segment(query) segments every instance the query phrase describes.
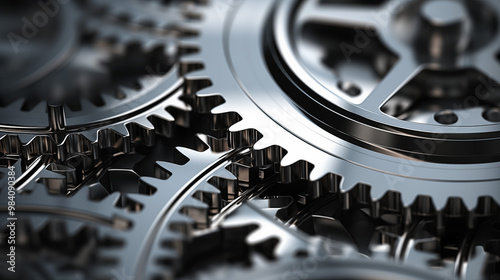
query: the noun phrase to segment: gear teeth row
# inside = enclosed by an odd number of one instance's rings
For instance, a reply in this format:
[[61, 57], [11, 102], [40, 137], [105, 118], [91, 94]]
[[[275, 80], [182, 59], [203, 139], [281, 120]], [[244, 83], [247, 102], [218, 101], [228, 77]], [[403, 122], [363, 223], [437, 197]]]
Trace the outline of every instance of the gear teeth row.
[[35, 136], [27, 134], [9, 135], [2, 135], [0, 139], [0, 152], [8, 156], [20, 156], [29, 161], [41, 155], [50, 155], [55, 154], [57, 158], [63, 161], [72, 155], [79, 154], [84, 154], [96, 160], [102, 158], [100, 153], [103, 149], [112, 148], [124, 153], [130, 152], [132, 143], [141, 143], [151, 147], [154, 143], [154, 135], [157, 133], [169, 137], [173, 137], [172, 125], [177, 120], [165, 109], [172, 110], [178, 110], [178, 112], [186, 112], [191, 109], [185, 105], [179, 108], [182, 104], [172, 99], [178, 98], [179, 94], [170, 97], [173, 101], [168, 101], [144, 112], [130, 120], [116, 124], [101, 127], [97, 129], [93, 129], [79, 132], [72, 132], [61, 139], [57, 140], [55, 136], [43, 136], [39, 135]]
[[[46, 170], [47, 162], [41, 162], [36, 174], [32, 174], [28, 185], [24, 186], [15, 201], [19, 206], [18, 212], [49, 213], [52, 209], [55, 214], [60, 207], [64, 207], [66, 216], [76, 219], [83, 218], [87, 223], [101, 225], [109, 229], [113, 235], [126, 241], [120, 250], [105, 251], [105, 255], [118, 255], [120, 262], [113, 267], [127, 267], [127, 274], [155, 275], [160, 271], [165, 275], [170, 275], [169, 270], [161, 269], [152, 263], [147, 263], [147, 267], [138, 266], [140, 258], [169, 259], [179, 259], [183, 242], [190, 237], [193, 228], [206, 227], [208, 221], [202, 217], [208, 217], [208, 204], [196, 198], [200, 195], [213, 194], [220, 191], [207, 183], [199, 184], [191, 179], [201, 176], [206, 172], [229, 179], [236, 179], [233, 175], [223, 168], [229, 161], [226, 157], [227, 151], [219, 153], [215, 152], [205, 143], [203, 152], [180, 147], [176, 148], [179, 152], [190, 160], [182, 165], [164, 162], [157, 162], [157, 178], [147, 177], [140, 178], [142, 188], [151, 189], [145, 192], [154, 195], [112, 193], [100, 200], [93, 200], [93, 191], [100, 186], [95, 184], [80, 188], [68, 197], [50, 194], [50, 188], [36, 182], [33, 178], [48, 179], [44, 183], [49, 186], [58, 185], [58, 180], [65, 180], [65, 176]], [[128, 208], [120, 207], [129, 200], [144, 206], [140, 211], [132, 211]], [[152, 246], [146, 244], [151, 240], [163, 240], [164, 245]], [[120, 177], [129, 176], [122, 172], [115, 175]], [[155, 226], [163, 220], [165, 224], [159, 228]], [[221, 166], [222, 170], [213, 169], [212, 165]], [[185, 193], [190, 184], [194, 184], [189, 191]], [[44, 218], [36, 224], [44, 224]], [[173, 249], [165, 244], [173, 244]], [[180, 204], [178, 198], [184, 197]], [[7, 188], [2, 188], [0, 192], [4, 192]], [[21, 168], [19, 161], [15, 164]], [[129, 242], [132, 240], [139, 240], [139, 242]], [[198, 140], [203, 143], [202, 139]]]
[[[173, 117], [162, 108], [150, 112], [150, 115], [141, 114], [136, 117], [110, 125], [108, 120], [97, 128], [93, 124], [94, 128], [87, 129], [79, 127], [76, 131], [70, 128], [64, 129], [64, 109], [68, 110], [68, 106], [59, 106], [58, 110], [61, 116], [55, 126], [62, 126], [63, 131], [59, 131], [53, 127], [50, 119], [48, 128], [42, 119], [40, 125], [32, 124], [38, 129], [22, 128], [17, 128], [11, 131], [7, 129], [0, 133], [0, 153], [10, 156], [20, 156], [27, 160], [31, 160], [41, 155], [56, 154], [59, 159], [64, 160], [72, 154], [89, 154], [95, 159], [100, 159], [100, 150], [108, 148], [115, 148], [124, 153], [129, 153], [132, 143], [141, 142], [149, 146], [153, 145], [155, 130], [152, 122], [160, 128], [160, 133], [167, 134], [171, 133], [169, 122], [173, 122]], [[106, 18], [99, 18], [92, 17], [85, 21], [85, 32], [96, 35], [95, 44], [110, 41], [114, 52], [123, 53], [129, 48], [138, 47], [145, 53], [161, 51], [169, 58], [174, 60], [178, 57], [178, 53], [189, 53], [190, 47], [178, 47], [177, 40], [181, 38], [196, 35], [195, 31], [181, 26], [185, 23], [188, 24], [190, 20], [200, 20], [193, 14], [184, 14], [177, 11], [186, 9], [185, 3], [175, 8], [158, 3], [149, 2], [139, 6], [140, 10], [134, 9], [126, 10], [147, 14], [154, 11], [153, 19], [161, 21], [176, 21], [175, 26], [168, 26], [178, 30], [175, 34], [164, 34], [158, 31], [152, 30], [145, 32], [124, 26], [118, 22], [103, 24]], [[137, 82], [141, 90], [121, 86], [117, 88], [118, 96], [131, 96], [145, 90], [152, 90], [155, 85], [162, 84], [162, 78], [154, 77], [160, 69], [147, 69], [151, 75], [143, 77]], [[137, 5], [139, 1], [128, 0], [124, 3], [117, 1], [110, 3], [83, 3], [90, 6], [105, 7], [110, 11], [123, 10]], [[176, 76], [169, 79], [171, 89], [165, 91], [173, 90], [180, 83], [171, 79], [177, 79], [177, 68], [175, 64], [167, 76]], [[44, 116], [48, 108], [40, 102], [35, 108], [25, 113], [31, 115], [37, 113]], [[82, 109], [91, 110], [96, 106], [83, 98], [81, 102]], [[102, 98], [106, 104], [120, 102], [115, 98], [103, 93]], [[8, 106], [14, 110], [19, 111], [24, 101], [20, 99]], [[168, 10], [174, 18], [165, 16], [164, 10]], [[170, 106], [166, 103], [164, 107]], [[194, 11], [191, 6], [190, 11]]]
[[104, 14], [110, 17], [141, 26], [148, 27], [154, 27], [159, 29], [170, 28], [177, 25], [182, 24], [185, 18], [192, 19], [198, 19], [200, 15], [196, 11], [196, 5], [202, 4], [204, 1], [182, 1], [173, 9], [172, 5], [167, 7], [159, 1], [150, 1], [147, 3], [137, 3], [141, 1], [134, 0], [116, 1], [118, 0], [107, 1], [107, 3], [103, 3], [99, 1], [91, 0], [91, 4], [96, 9], [104, 10]]
[[[387, 262], [388, 258], [412, 267], [418, 267], [427, 270], [432, 266], [438, 266], [432, 273], [447, 278], [474, 279], [482, 277], [489, 254], [485, 253], [483, 247], [487, 244], [477, 244], [469, 250], [468, 256], [462, 259], [439, 261], [440, 265], [435, 264], [441, 257], [425, 248], [434, 246], [438, 239], [435, 234], [441, 235], [447, 230], [449, 222], [460, 220], [465, 222], [464, 226], [471, 230], [479, 226], [484, 219], [496, 219], [500, 212], [500, 206], [490, 197], [479, 197], [475, 209], [468, 209], [463, 201], [459, 198], [451, 197], [442, 209], [435, 207], [432, 198], [419, 195], [411, 205], [404, 205], [398, 192], [390, 191], [378, 199], [371, 198], [369, 185], [359, 183], [352, 189], [343, 193], [338, 192], [342, 178], [336, 175], [330, 174], [317, 181], [306, 181], [302, 178], [296, 178], [286, 182], [280, 182], [285, 185], [300, 181], [306, 182], [305, 193], [301, 194], [297, 203], [308, 204], [328, 194], [339, 194], [341, 207], [346, 210], [361, 207], [374, 219], [381, 219], [390, 223], [399, 223], [399, 227], [411, 227], [419, 224], [419, 220], [427, 221], [435, 231], [430, 231], [427, 236], [414, 238], [410, 233], [406, 233], [407, 229], [397, 231], [394, 226], [381, 227], [376, 230], [371, 247], [371, 259], [376, 262]], [[280, 252], [280, 242], [288, 242], [282, 231], [288, 231], [271, 218], [279, 217], [281, 213], [293, 213], [291, 204], [280, 202], [278, 208], [267, 208], [265, 201], [260, 202], [258, 198], [242, 197], [243, 201], [238, 199], [247, 186], [256, 185], [255, 178], [249, 175], [250, 164], [243, 165], [240, 171], [237, 160], [227, 168], [239, 179], [230, 181], [213, 178], [207, 181], [218, 187], [220, 195], [224, 195], [228, 201], [240, 201], [222, 215], [223, 219], [209, 227], [235, 228], [253, 225], [257, 228], [250, 232], [247, 238], [248, 246], [255, 246], [276, 237], [279, 245], [275, 248], [274, 256], [279, 260], [297, 254], [297, 252]], [[228, 202], [221, 207], [219, 202], [215, 203], [212, 194], [203, 194], [204, 201], [213, 209], [211, 213], [218, 215]], [[295, 244], [284, 248], [296, 248], [299, 254], [307, 251], [308, 246], [299, 246]], [[259, 162], [261, 167], [268, 166], [272, 168], [273, 162], [264, 161]], [[470, 262], [470, 270], [462, 268]], [[193, 236], [193, 229], [188, 233]], [[259, 175], [261, 179], [267, 176]], [[274, 253], [268, 253], [272, 258]], [[294, 214], [285, 214], [286, 217]], [[280, 181], [282, 176], [277, 176]], [[249, 177], [254, 178], [249, 182]], [[353, 254], [350, 258], [359, 254]]]

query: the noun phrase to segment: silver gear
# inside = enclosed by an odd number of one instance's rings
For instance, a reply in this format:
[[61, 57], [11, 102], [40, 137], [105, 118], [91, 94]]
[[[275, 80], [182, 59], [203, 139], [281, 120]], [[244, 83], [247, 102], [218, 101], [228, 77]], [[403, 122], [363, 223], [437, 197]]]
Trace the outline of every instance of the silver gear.
[[[457, 197], [463, 200], [467, 208], [473, 209], [480, 197], [489, 196], [500, 202], [498, 153], [492, 146], [482, 151], [470, 149], [493, 142], [499, 130], [498, 123], [485, 126], [453, 126], [416, 123], [389, 117], [381, 112], [368, 112], [364, 109], [359, 109], [355, 103], [334, 100], [331, 112], [320, 117], [321, 108], [307, 107], [310, 103], [295, 100], [315, 94], [315, 89], [323, 94], [326, 89], [308, 88], [302, 85], [316, 84], [308, 76], [294, 73], [304, 69], [299, 65], [290, 65], [282, 61], [283, 56], [288, 60], [293, 53], [281, 53], [282, 44], [289, 48], [287, 22], [294, 26], [292, 9], [297, 8], [301, 13], [302, 1], [234, 1], [226, 14], [217, 13], [213, 4], [203, 12], [204, 23], [192, 26], [201, 30], [200, 36], [188, 42], [200, 44], [200, 51], [182, 58], [183, 67], [204, 65], [187, 74], [187, 94], [202, 97], [221, 95], [226, 102], [212, 110], [213, 114], [235, 112], [242, 119], [230, 128], [231, 147], [252, 146], [256, 158], [263, 162], [276, 162], [280, 164], [282, 180], [286, 182], [299, 178], [315, 181], [336, 175], [342, 178], [338, 191], [345, 192], [360, 184], [370, 185], [370, 196], [376, 201], [389, 191], [399, 192], [404, 205], [409, 205], [419, 196], [430, 196], [436, 208], [442, 209], [450, 197]], [[350, 25], [349, 17], [360, 10], [367, 13], [372, 9], [392, 11], [412, 1], [387, 1], [386, 5], [362, 7], [357, 4], [335, 7], [312, 0], [303, 9], [312, 9], [321, 15], [322, 5], [329, 11], [341, 10], [331, 22], [344, 20]], [[395, 66], [391, 72], [402, 79], [386, 79], [374, 90], [382, 94], [386, 86], [396, 91], [411, 75], [406, 75]], [[494, 37], [485, 50], [478, 53], [478, 57], [488, 56], [497, 45], [498, 40]], [[484, 5], [497, 9], [497, 2], [485, 1]], [[332, 88], [331, 99], [341, 94]], [[211, 84], [200, 90], [200, 84]], [[256, 23], [251, 27], [247, 26], [248, 21]], [[492, 66], [497, 60], [493, 60], [486, 65]], [[322, 102], [311, 98], [316, 105]], [[358, 118], [367, 115], [379, 117]], [[395, 44], [403, 44], [396, 40]]]
[[[163, 133], [168, 133], [168, 127], [173, 118], [163, 107], [164, 100], [179, 90], [182, 83], [178, 67], [175, 63], [178, 53], [192, 51], [188, 48], [178, 48], [176, 40], [188, 33], [178, 33], [155, 34], [154, 30], [145, 30], [139, 31], [102, 16], [89, 15], [85, 9], [92, 10], [84, 5], [77, 10], [76, 4], [71, 3], [60, 7], [62, 15], [68, 17], [62, 24], [72, 30], [62, 32], [59, 37], [66, 38], [66, 34], [82, 34], [89, 37], [94, 49], [84, 46], [75, 52], [75, 46], [68, 48], [69, 54], [74, 53], [69, 65], [61, 71], [52, 73], [56, 80], [53, 85], [62, 87], [58, 90], [80, 91], [82, 95], [65, 100], [48, 105], [41, 103], [24, 111], [20, 109], [23, 102], [37, 104], [34, 98], [11, 103], [1, 110], [3, 121], [0, 144], [2, 153], [10, 156], [19, 154], [28, 160], [44, 154], [56, 154], [63, 160], [74, 154], [87, 154], [96, 159], [100, 157], [99, 149], [116, 147], [127, 153], [132, 142], [141, 142], [149, 145], [153, 145], [154, 125], [164, 122]], [[105, 89], [110, 93], [101, 92], [97, 97], [92, 95], [93, 87], [99, 87], [106, 79], [111, 80], [116, 78], [104, 73], [111, 71], [118, 71], [118, 79], [126, 77], [120, 73], [135, 63], [145, 63], [147, 67], [139, 66], [139, 80], [129, 77], [120, 82], [122, 86]], [[171, 21], [180, 25], [175, 27], [169, 25], [167, 31], [173, 28], [181, 28], [180, 15]], [[98, 105], [90, 102], [83, 97], [90, 94], [91, 99], [99, 99]], [[85, 26], [80, 31], [78, 22], [82, 18]], [[69, 102], [79, 105], [77, 111], [69, 106]], [[90, 80], [97, 78], [98, 82], [89, 85]], [[79, 38], [74, 38], [74, 45], [78, 45]], [[47, 92], [47, 84], [42, 88]], [[104, 68], [103, 62], [109, 63]], [[71, 72], [71, 65], [76, 72]], [[130, 5], [138, 1], [130, 1]], [[129, 61], [133, 57], [136, 62]], [[4, 95], [11, 91], [5, 90]], [[168, 10], [169, 6], [163, 8]]]
[[[464, 211], [463, 203], [452, 200], [442, 212], [427, 208], [430, 201], [423, 197], [407, 208], [402, 206], [399, 196], [394, 193], [377, 202], [372, 202], [366, 195], [366, 189], [358, 187], [342, 196], [332, 192], [317, 195], [317, 183], [300, 181], [285, 184], [280, 183], [277, 176], [272, 174], [264, 175], [266, 168], [259, 167], [260, 172], [250, 171], [256, 167], [233, 165], [232, 171], [244, 180], [231, 183], [232, 197], [222, 198], [224, 207], [218, 201], [208, 198], [209, 209], [215, 208], [207, 229], [202, 228], [193, 234], [195, 240], [186, 242], [183, 251], [185, 262], [181, 279], [217, 279], [221, 277], [254, 277], [271, 273], [268, 278], [277, 274], [288, 275], [291, 279], [305, 277], [332, 277], [338, 273], [354, 279], [366, 279], [364, 268], [376, 279], [381, 276], [398, 278], [398, 273], [412, 274], [418, 279], [494, 279], [498, 275], [494, 268], [499, 264], [500, 252], [494, 248], [500, 237], [497, 230], [499, 206], [487, 199], [481, 202], [481, 207], [471, 212]], [[224, 194], [228, 191], [228, 182], [220, 181], [216, 185]], [[347, 269], [343, 272], [341, 264], [359, 266], [360, 270]], [[200, 262], [201, 255], [213, 255], [213, 261]], [[305, 264], [323, 267], [317, 271], [300, 267]], [[324, 262], [332, 264], [330, 270], [322, 266]], [[327, 183], [323, 182], [320, 187], [328, 188]], [[467, 221], [475, 221], [470, 225], [466, 225]], [[191, 266], [199, 267], [194, 272]], [[225, 262], [236, 263], [229, 266]], [[242, 249], [243, 244], [249, 248]], [[373, 268], [379, 266], [380, 270]]]

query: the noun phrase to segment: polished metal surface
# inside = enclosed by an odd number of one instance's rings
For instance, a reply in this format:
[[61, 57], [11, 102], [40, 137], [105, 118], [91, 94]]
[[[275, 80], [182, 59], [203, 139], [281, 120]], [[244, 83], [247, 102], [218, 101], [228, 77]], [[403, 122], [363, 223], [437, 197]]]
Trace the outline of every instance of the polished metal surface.
[[500, 279], [500, 1], [488, 0], [111, 0], [46, 0], [0, 3], [2, 18], [0, 45], [0, 214], [0, 279], [374, 279]]

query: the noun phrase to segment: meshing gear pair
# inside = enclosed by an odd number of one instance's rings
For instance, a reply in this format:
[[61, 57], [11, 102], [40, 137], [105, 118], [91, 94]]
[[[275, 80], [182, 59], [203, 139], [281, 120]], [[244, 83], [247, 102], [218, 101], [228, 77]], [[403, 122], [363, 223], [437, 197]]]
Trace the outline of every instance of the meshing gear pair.
[[[174, 117], [165, 111], [162, 102], [181, 87], [177, 58], [179, 54], [191, 50], [181, 48], [177, 43], [181, 37], [190, 35], [192, 31], [182, 27], [183, 21], [195, 20], [195, 14], [183, 11], [190, 5], [189, 1], [168, 4], [155, 1], [144, 3], [137, 1], [74, 1], [58, 6], [59, 12], [54, 14], [45, 26], [37, 28], [37, 35], [26, 44], [20, 45], [17, 54], [13, 55], [13, 51], [8, 42], [3, 42], [1, 57], [7, 68], [0, 90], [1, 124], [0, 152], [10, 156], [21, 155], [28, 160], [44, 154], [57, 154], [60, 159], [64, 160], [73, 154], [85, 153], [96, 159], [100, 158], [100, 148], [118, 147], [126, 153], [132, 142], [141, 142], [151, 145], [155, 134], [154, 124], [172, 122]], [[19, 3], [5, 3], [2, 12], [6, 13], [9, 25], [3, 31], [23, 29], [23, 23], [17, 21], [18, 15], [32, 14], [41, 9], [38, 3], [23, 1]], [[168, 133], [168, 124], [164, 124], [164, 133]], [[128, 7], [126, 13], [122, 7]]]
[[[43, 160], [41, 172], [49, 165], [58, 174], [79, 173], [87, 155], [97, 162], [109, 158], [108, 149], [118, 151], [109, 164], [90, 164], [93, 175], [82, 178], [85, 182], [67, 189], [69, 175], [63, 183], [55, 173], [26, 177], [28, 182], [40, 178], [53, 193], [61, 189], [75, 196], [41, 199], [43, 186], [24, 188], [34, 201], [19, 204], [28, 206], [26, 211], [66, 209], [67, 215], [56, 214], [62, 220], [81, 218], [91, 225], [98, 221], [109, 221], [92, 229], [70, 225], [71, 229], [83, 228], [85, 239], [100, 249], [123, 248], [108, 254], [119, 260], [114, 269], [95, 270], [111, 278], [195, 277], [250, 276], [254, 275], [328, 278], [335, 274], [356, 279], [371, 277], [430, 279], [434, 277], [495, 278], [498, 274], [498, 216], [499, 186], [497, 96], [495, 89], [498, 43], [497, 3], [493, 1], [386, 1], [345, 3], [333, 1], [215, 1], [199, 11], [201, 22], [183, 25], [199, 33], [179, 48], [183, 57], [178, 70], [187, 76], [182, 88], [168, 81], [169, 74], [159, 79], [164, 82], [158, 103], [142, 107], [156, 87], [146, 90], [145, 98], [137, 101], [140, 109], [111, 120], [114, 130], [125, 127], [130, 138], [112, 137], [105, 121], [87, 127], [88, 119], [83, 119], [84, 128], [73, 131], [61, 126], [61, 106], [49, 106], [52, 126], [44, 126], [55, 138], [70, 139], [89, 130], [101, 137], [87, 144], [66, 140], [70, 148], [57, 144], [56, 148], [38, 149], [49, 145], [44, 141], [32, 141], [23, 152], [24, 158], [37, 157], [41, 151], [58, 156]], [[202, 153], [183, 150], [190, 161], [181, 167], [161, 162], [174, 160], [174, 152], [160, 149], [166, 145], [178, 146], [179, 142], [166, 144], [157, 138], [182, 135], [169, 133], [175, 125], [188, 126], [187, 131], [206, 133], [190, 127], [204, 118], [211, 117], [210, 128], [229, 130], [229, 152], [226, 141], [209, 138], [211, 148]], [[134, 130], [136, 117], [149, 119], [172, 102], [182, 107], [174, 94], [166, 96], [176, 91], [202, 118], [191, 118], [189, 114], [177, 114], [167, 121], [152, 122], [151, 130]], [[161, 155], [149, 159], [161, 163], [140, 173], [135, 165], [120, 165], [120, 156], [146, 155]], [[206, 270], [204, 256], [215, 255], [220, 247], [243, 263], [220, 268], [222, 261]], [[341, 242], [327, 257], [316, 260], [316, 271], [311, 271], [307, 265], [322, 246], [313, 239], [293, 229], [317, 236], [325, 244]], [[44, 241], [44, 232], [60, 233], [58, 222], [40, 223], [34, 221], [36, 234]], [[133, 27], [137, 21], [114, 10], [111, 22], [124, 21]], [[442, 268], [438, 274], [414, 271], [429, 266]], [[82, 258], [70, 265], [87, 267], [91, 258]], [[21, 147], [12, 135], [3, 147]], [[407, 264], [378, 264], [392, 257]], [[375, 262], [367, 260], [349, 248], [374, 258]], [[200, 151], [207, 148], [195, 141], [194, 149]], [[152, 145], [150, 153], [136, 147]], [[467, 236], [462, 243], [450, 236]], [[68, 161], [85, 154], [76, 164]], [[83, 178], [99, 178], [95, 184]], [[70, 170], [57, 165], [62, 160]], [[360, 230], [354, 225], [358, 222], [365, 225]], [[108, 233], [115, 239], [105, 242]], [[155, 145], [143, 139], [155, 139]], [[127, 97], [116, 104], [126, 104]]]
[[[181, 63], [196, 70], [187, 74], [187, 94], [199, 97], [222, 96], [225, 102], [211, 111], [215, 114], [224, 113], [238, 122], [230, 128], [230, 146], [235, 147], [252, 145], [258, 163], [275, 162], [279, 164], [283, 183], [297, 178], [317, 181], [334, 176], [341, 178], [337, 191], [345, 192], [360, 184], [368, 185], [372, 200], [378, 200], [389, 191], [400, 193], [403, 205], [411, 205], [419, 195], [430, 197], [436, 209], [442, 209], [450, 198], [460, 198], [469, 210], [474, 208], [481, 197], [490, 197], [495, 201], [500, 201], [500, 147], [497, 143], [500, 125], [492, 115], [498, 106], [498, 92], [494, 86], [500, 72], [494, 69], [500, 65], [496, 55], [500, 49], [500, 39], [495, 32], [498, 28], [497, 12], [500, 8], [496, 1], [472, 1], [377, 1], [368, 5], [363, 1], [350, 4], [339, 1], [232, 1], [232, 9], [223, 17], [209, 10], [203, 14], [204, 21], [197, 26], [201, 34], [188, 42], [198, 43], [201, 51], [184, 57]], [[371, 37], [371, 43], [349, 55], [346, 63], [341, 41], [355, 48], [358, 31]], [[438, 48], [456, 44], [456, 50], [447, 52]], [[357, 85], [359, 93], [346, 89], [346, 83]], [[426, 32], [419, 28], [430, 29], [437, 39], [425, 37]], [[399, 113], [389, 113], [393, 102]], [[456, 122], [442, 120], [458, 117]], [[481, 11], [488, 16], [477, 18]], [[471, 107], [473, 97], [478, 105]], [[457, 16], [448, 11], [461, 11]], [[227, 112], [237, 112], [237, 118]], [[401, 35], [403, 28], [410, 30]]]

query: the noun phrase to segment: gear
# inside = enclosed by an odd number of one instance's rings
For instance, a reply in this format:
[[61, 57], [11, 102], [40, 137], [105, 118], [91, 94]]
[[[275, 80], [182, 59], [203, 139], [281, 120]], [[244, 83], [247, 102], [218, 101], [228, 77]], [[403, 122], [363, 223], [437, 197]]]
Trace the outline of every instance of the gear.
[[[189, 42], [198, 42], [201, 48], [199, 52], [183, 57], [182, 66], [204, 65], [187, 74], [188, 86], [187, 94], [203, 97], [221, 95], [226, 102], [213, 110], [214, 114], [236, 112], [242, 120], [230, 128], [232, 147], [252, 146], [257, 159], [267, 162], [278, 162], [282, 168], [281, 176], [285, 183], [301, 177], [313, 181], [330, 176], [342, 177], [339, 191], [345, 192], [360, 184], [369, 185], [373, 200], [379, 199], [388, 191], [399, 191], [403, 204], [408, 206], [420, 195], [431, 197], [437, 209], [442, 209], [451, 196], [462, 199], [467, 208], [472, 209], [484, 195], [499, 201], [499, 154], [494, 143], [499, 130], [498, 124], [466, 126], [416, 122], [392, 117], [375, 108], [362, 108], [371, 98], [392, 96], [417, 74], [410, 72], [429, 64], [416, 60], [410, 52], [414, 46], [405, 46], [394, 66], [390, 57], [385, 60], [384, 76], [374, 79], [373, 92], [366, 91], [358, 102], [328, 85], [316, 85], [321, 77], [311, 77], [311, 71], [303, 67], [304, 63], [291, 61], [298, 58], [293, 54], [300, 51], [299, 43], [310, 46], [312, 42], [296, 42], [303, 36], [302, 25], [317, 18], [321, 25], [352, 26], [355, 31], [344, 35], [357, 40], [356, 30], [366, 27], [357, 21], [357, 13], [388, 12], [391, 22], [401, 20], [394, 14], [412, 1], [385, 1], [380, 5], [369, 5], [314, 1], [278, 1], [274, 2], [242, 1], [221, 18], [211, 7], [205, 10], [203, 24], [193, 26], [201, 30], [200, 35]], [[498, 63], [491, 51], [498, 47], [498, 39], [484, 41], [484, 48], [468, 50], [465, 54], [457, 54], [457, 58], [477, 57], [473, 62], [493, 67]], [[465, 65], [441, 63], [453, 72], [441, 72], [448, 77], [446, 81], [437, 84], [442, 90], [451, 89], [444, 85], [459, 79]], [[368, 56], [377, 51], [376, 39], [387, 45], [385, 32], [379, 36], [372, 32], [374, 44], [365, 47]], [[483, 7], [499, 8], [495, 1], [479, 1]], [[399, 46], [403, 41], [391, 37], [390, 43]], [[199, 85], [208, 83], [213, 86], [199, 90]], [[419, 62], [414, 68], [409, 67], [407, 61]], [[246, 25], [249, 21], [257, 23], [251, 29]], [[385, 50], [379, 50], [382, 57], [389, 55]], [[406, 85], [411, 88], [419, 78]], [[342, 41], [342, 37], [329, 36], [333, 39]], [[493, 106], [492, 100], [486, 100], [488, 106]], [[300, 34], [288, 39], [287, 34]], [[491, 76], [499, 71], [486, 71]], [[491, 54], [491, 62], [483, 63]], [[322, 45], [319, 51], [327, 47], [323, 41]], [[478, 80], [486, 78], [479, 75]], [[332, 14], [325, 14], [324, 9]]]
[[[30, 2], [2, 4], [9, 23], [0, 28], [11, 42], [0, 42], [0, 60], [9, 70], [0, 80], [0, 180], [9, 184], [0, 184], [0, 217], [6, 222], [15, 201], [17, 268], [24, 270], [14, 279], [219, 279], [223, 278], [358, 279], [497, 279], [500, 274], [500, 176], [498, 71], [500, 43], [500, 4], [492, 0], [383, 0], [247, 1], [239, 0], [109, 1], [84, 0], [63, 4], [59, 1], [38, 3], [51, 18], [27, 44], [12, 44], [19, 17], [33, 14], [33, 24], [22, 18], [22, 35], [38, 26], [42, 17], [39, 7]], [[10, 250], [9, 237], [13, 232], [4, 224], [0, 230], [1, 252]], [[13, 278], [3, 261], [1, 278]], [[14, 57], [9, 54], [16, 45], [20, 53]]]
[[[209, 114], [182, 110], [167, 105], [180, 103], [173, 98], [162, 104], [176, 118], [167, 129], [159, 121], [156, 128], [155, 143], [153, 147], [140, 143], [135, 143], [127, 154], [115, 149], [103, 149], [103, 155], [98, 161], [83, 155], [75, 156], [63, 161], [53, 156], [46, 155], [24, 164], [20, 159], [3, 157], [1, 162], [5, 166], [15, 166], [17, 180], [15, 186], [18, 192], [16, 198], [16, 215], [30, 219], [37, 216], [39, 220], [59, 221], [73, 233], [83, 226], [96, 229], [98, 233], [112, 236], [122, 241], [120, 246], [106, 247], [95, 249], [95, 242], [100, 243], [99, 239], [91, 238], [92, 244], [78, 248], [93, 256], [113, 257], [115, 261], [110, 264], [105, 261], [88, 262], [80, 263], [78, 267], [65, 268], [74, 261], [58, 251], [48, 253], [56, 257], [57, 261], [54, 265], [42, 258], [31, 260], [38, 252], [38, 247], [30, 243], [25, 246], [20, 254], [22, 259], [30, 259], [29, 265], [43, 268], [39, 276], [48, 275], [48, 279], [64, 279], [65, 275], [58, 272], [76, 273], [85, 279], [110, 279], [124, 267], [126, 275], [148, 275], [152, 273], [143, 261], [163, 252], [160, 248], [150, 246], [153, 240], [166, 237], [183, 239], [182, 235], [178, 233], [162, 234], [162, 224], [166, 217], [172, 218], [172, 222], [189, 222], [189, 217], [170, 213], [170, 208], [188, 188], [189, 180], [195, 177], [227, 154], [228, 147], [224, 135], [224, 131], [216, 131]], [[7, 204], [6, 185], [2, 185], [2, 217], [7, 218]], [[200, 208], [201, 202], [187, 200], [182, 203]], [[33, 232], [43, 231], [44, 222]], [[56, 238], [50, 231], [45, 233], [48, 238]], [[156, 180], [167, 183], [151, 185]], [[185, 167], [189, 172], [179, 172]], [[2, 241], [2, 246], [7, 246], [7, 242]], [[186, 178], [175, 174], [184, 174]], [[185, 182], [180, 181], [189, 177]], [[189, 148], [177, 148], [181, 146]]]

